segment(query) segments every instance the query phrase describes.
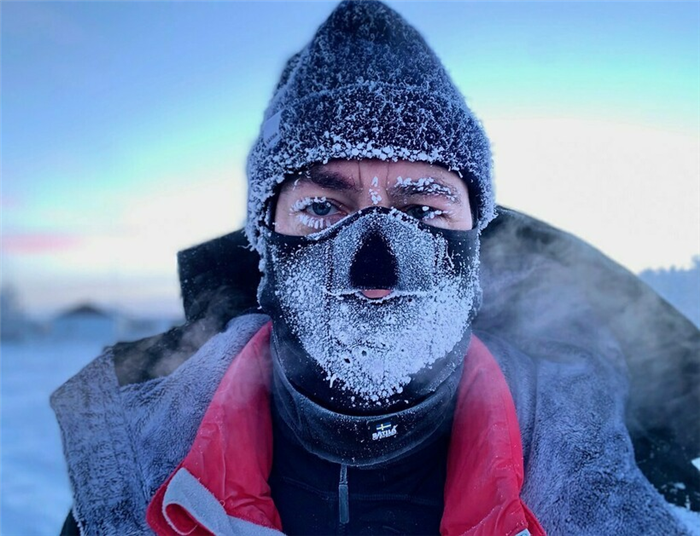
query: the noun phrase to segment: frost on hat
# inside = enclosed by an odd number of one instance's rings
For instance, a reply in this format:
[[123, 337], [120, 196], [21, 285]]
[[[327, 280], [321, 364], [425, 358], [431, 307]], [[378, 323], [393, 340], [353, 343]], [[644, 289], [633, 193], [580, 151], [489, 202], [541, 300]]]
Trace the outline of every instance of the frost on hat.
[[265, 115], [260, 134], [249, 156], [247, 170], [249, 181], [247, 235], [251, 244], [261, 252], [260, 227], [264, 222], [269, 201], [286, 175], [331, 159], [368, 159], [421, 161], [440, 164], [467, 177], [477, 202], [480, 228], [484, 228], [494, 216], [494, 203], [491, 179], [491, 154], [488, 140], [479, 122], [466, 105], [464, 98], [449, 77], [443, 65], [418, 32], [397, 13], [380, 2], [371, 0], [351, 0], [340, 3], [318, 30], [309, 44], [288, 61]]

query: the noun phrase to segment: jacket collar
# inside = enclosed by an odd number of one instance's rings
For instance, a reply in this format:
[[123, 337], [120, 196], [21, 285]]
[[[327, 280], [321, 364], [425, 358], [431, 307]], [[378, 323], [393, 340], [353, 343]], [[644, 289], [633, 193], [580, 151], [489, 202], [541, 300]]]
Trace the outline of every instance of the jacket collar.
[[[282, 529], [280, 517], [270, 495], [268, 481], [272, 464], [272, 427], [269, 395], [271, 379], [270, 340], [271, 322], [255, 335], [232, 363], [221, 382], [203, 419], [190, 452], [154, 495], [147, 509], [147, 522], [158, 535], [197, 534], [250, 534], [252, 528], [261, 534], [279, 534]], [[493, 356], [477, 337], [472, 337], [459, 387], [447, 465], [447, 479], [445, 487], [445, 507], [440, 529], [441, 536], [545, 535], [539, 523], [519, 497], [523, 481], [523, 460], [520, 432], [512, 398], [504, 377]]]

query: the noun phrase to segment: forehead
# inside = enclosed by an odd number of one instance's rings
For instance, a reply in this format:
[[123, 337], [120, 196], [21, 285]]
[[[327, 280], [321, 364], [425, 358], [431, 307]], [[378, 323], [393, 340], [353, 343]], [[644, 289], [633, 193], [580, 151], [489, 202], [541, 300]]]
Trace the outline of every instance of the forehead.
[[288, 177], [282, 189], [291, 184], [307, 183], [331, 190], [341, 190], [361, 192], [370, 187], [380, 187], [388, 190], [406, 188], [406, 179], [416, 180], [429, 178], [448, 187], [458, 197], [467, 196], [467, 186], [457, 173], [448, 170], [440, 165], [421, 162], [400, 161], [392, 162], [377, 160], [334, 160], [324, 164], [316, 164], [302, 174]]
[[352, 180], [355, 185], [361, 185], [368, 181], [372, 181], [376, 178], [380, 181], [387, 181], [387, 188], [400, 177], [404, 179], [408, 178], [416, 179], [429, 177], [451, 183], [464, 184], [458, 175], [438, 165], [423, 162], [367, 160], [334, 160], [324, 164], [318, 164], [312, 169], [320, 173], [329, 174]]

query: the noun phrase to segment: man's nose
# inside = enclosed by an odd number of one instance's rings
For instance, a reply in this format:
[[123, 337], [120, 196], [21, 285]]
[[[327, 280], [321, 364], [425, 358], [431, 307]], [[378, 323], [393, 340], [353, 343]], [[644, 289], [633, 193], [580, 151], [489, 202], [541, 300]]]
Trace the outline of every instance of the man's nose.
[[350, 282], [353, 287], [361, 290], [380, 289], [394, 289], [398, 282], [398, 272], [397, 261], [384, 236], [379, 231], [372, 231], [363, 237], [363, 243], [354, 256], [350, 269]]

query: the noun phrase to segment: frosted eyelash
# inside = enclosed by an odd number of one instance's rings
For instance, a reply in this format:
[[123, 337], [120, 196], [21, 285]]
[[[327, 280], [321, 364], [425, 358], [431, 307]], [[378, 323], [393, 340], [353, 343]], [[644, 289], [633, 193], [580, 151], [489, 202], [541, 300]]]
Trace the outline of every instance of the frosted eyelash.
[[330, 221], [324, 218], [314, 217], [304, 213], [297, 214], [297, 219], [304, 225], [312, 229], [319, 230], [323, 229], [331, 225]]
[[432, 209], [427, 206], [422, 206], [421, 208], [424, 213], [427, 213], [422, 220], [429, 220], [439, 216], [449, 215], [453, 212], [451, 211], [436, 209]]
[[306, 197], [298, 200], [290, 207], [290, 212], [301, 212], [307, 208], [314, 203], [325, 203], [328, 199], [324, 196], [325, 197]]

